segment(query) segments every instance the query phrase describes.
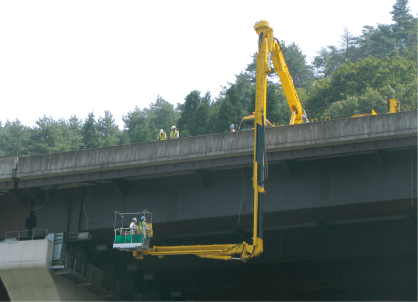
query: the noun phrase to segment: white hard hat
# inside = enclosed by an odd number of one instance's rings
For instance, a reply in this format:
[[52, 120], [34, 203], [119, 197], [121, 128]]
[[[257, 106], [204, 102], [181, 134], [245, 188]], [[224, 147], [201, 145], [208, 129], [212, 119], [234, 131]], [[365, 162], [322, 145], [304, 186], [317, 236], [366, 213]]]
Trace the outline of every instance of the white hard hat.
[[164, 129], [160, 129], [160, 134], [163, 134], [164, 131], [162, 130]]
[[176, 129], [176, 127], [174, 126], [172, 126], [171, 129]]

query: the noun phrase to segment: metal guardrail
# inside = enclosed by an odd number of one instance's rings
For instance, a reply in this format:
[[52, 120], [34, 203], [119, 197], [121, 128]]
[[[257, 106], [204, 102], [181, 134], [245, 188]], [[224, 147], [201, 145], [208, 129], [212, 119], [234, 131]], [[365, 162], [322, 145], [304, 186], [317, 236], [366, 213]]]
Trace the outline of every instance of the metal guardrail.
[[105, 297], [109, 295], [122, 300], [133, 300], [135, 297], [135, 292], [134, 287], [122, 286], [122, 283], [112, 276], [110, 276], [101, 270], [90, 265], [88, 263], [69, 254], [59, 253], [57, 254], [52, 254], [51, 269], [61, 271], [68, 271], [69, 274], [80, 283], [86, 283], [85, 287], [90, 286], [94, 287], [96, 293], [101, 291], [101, 295]]
[[[143, 243], [145, 238], [150, 235], [150, 231], [146, 228], [141, 229], [138, 227], [137, 229], [123, 228], [116, 228], [114, 231], [115, 234], [114, 239], [114, 244], [117, 243], [116, 240], [117, 236], [121, 236], [125, 239], [123, 243], [133, 243], [133, 239], [134, 237], [130, 235], [140, 235], [142, 234], [141, 242], [139, 243]], [[127, 236], [129, 236], [130, 237], [128, 241], [127, 240]]]
[[[21, 240], [30, 240], [39, 239], [35, 237], [45, 236], [45, 238], [48, 234], [48, 229], [38, 229], [34, 230], [30, 230], [12, 231], [5, 232], [5, 241], [13, 240], [14, 239], [18, 241]], [[14, 236], [12, 235], [15, 234]]]

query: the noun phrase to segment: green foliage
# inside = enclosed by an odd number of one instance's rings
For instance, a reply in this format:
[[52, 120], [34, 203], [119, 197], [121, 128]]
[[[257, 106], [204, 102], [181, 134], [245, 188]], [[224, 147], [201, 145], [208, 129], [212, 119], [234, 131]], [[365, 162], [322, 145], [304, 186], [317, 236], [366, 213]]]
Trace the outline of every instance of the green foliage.
[[313, 66], [315, 70], [316, 76], [318, 78], [322, 76], [329, 77], [333, 71], [337, 70], [339, 66], [343, 65], [346, 61], [340, 50], [339, 50], [334, 46], [327, 46], [327, 48], [323, 48], [318, 52], [318, 56], [314, 57]]
[[29, 135], [29, 139], [30, 143], [28, 147], [28, 155], [44, 154], [56, 152], [60, 152], [80, 149], [83, 145], [82, 141], [82, 137], [80, 133], [80, 121], [73, 115], [68, 122], [64, 119], [55, 120], [51, 117], [46, 117], [45, 115], [36, 121], [36, 126], [31, 129]]
[[392, 31], [393, 37], [395, 41], [395, 49], [401, 49], [405, 47], [409, 47], [413, 46], [417, 44], [417, 18], [415, 18], [410, 14], [410, 10], [408, 6], [409, 0], [397, 0], [393, 7], [394, 11], [390, 12], [392, 16], [392, 20], [396, 23], [392, 25]]
[[370, 26], [363, 26], [363, 35], [359, 39], [359, 43], [362, 53], [364, 57], [370, 55], [374, 56], [378, 58], [382, 58], [396, 54], [395, 47], [395, 39], [391, 32], [392, 27], [390, 25], [382, 24], [378, 24], [377, 28]]
[[[338, 47], [331, 45], [321, 48], [311, 65], [307, 64], [305, 56], [296, 43], [280, 42], [284, 57], [301, 101], [311, 119], [315, 117], [347, 118], [354, 114], [371, 113], [372, 108], [380, 114], [388, 112], [388, 102], [392, 97], [401, 102], [401, 110], [417, 110], [417, 18], [413, 17], [408, 6], [409, 0], [395, 0], [391, 13], [393, 24], [379, 24], [375, 27], [371, 26], [364, 26], [361, 36], [355, 36], [345, 27]], [[84, 121], [74, 116], [67, 120], [43, 116], [36, 121], [36, 126], [30, 128], [22, 125], [20, 120], [0, 122], [0, 158], [31, 155], [150, 141], [155, 140], [160, 129], [169, 134], [172, 125], [176, 125], [180, 132], [180, 137], [196, 136], [211, 133], [228, 132], [231, 124], [254, 111], [255, 95], [256, 63], [257, 54], [254, 53], [244, 71], [235, 76], [235, 82], [227, 84], [214, 101], [208, 91], [203, 97], [199, 91], [193, 90], [186, 96], [184, 104], [177, 104], [176, 108], [160, 96], [147, 108], [137, 108], [123, 115], [124, 129], [120, 131], [112, 114], [108, 111], [96, 120], [92, 111]], [[271, 72], [268, 77], [267, 94], [267, 117], [274, 125], [288, 125], [291, 115], [288, 103], [281, 85], [275, 73]]]
[[353, 63], [349, 62], [343, 65], [335, 71], [330, 79], [324, 78], [317, 81], [310, 93], [306, 108], [311, 116], [319, 117], [330, 116], [331, 118], [342, 117], [348, 117], [357, 113], [370, 113], [372, 108], [379, 113], [383, 113], [387, 112], [389, 98], [395, 98], [401, 102], [401, 110], [407, 110], [416, 109], [417, 89], [416, 91], [417, 75], [417, 68], [416, 63], [405, 58], [398, 56], [390, 58], [380, 59], [371, 56], [363, 60]]
[[180, 137], [190, 137], [191, 135], [188, 130], [185, 130], [180, 132]]
[[195, 134], [195, 130], [192, 125], [196, 125], [199, 121], [197, 120], [195, 115], [198, 108], [201, 104], [202, 100], [201, 101], [200, 91], [194, 90], [187, 95], [185, 99], [185, 103], [181, 107], [180, 117], [177, 123], [178, 128], [180, 132], [186, 131], [187, 130], [191, 135]]
[[179, 106], [180, 112], [180, 117], [177, 122], [178, 128], [182, 137], [184, 137], [187, 135], [193, 136], [205, 134], [209, 132], [207, 125], [210, 115], [212, 109], [210, 105], [212, 104], [211, 100], [211, 96], [209, 92], [206, 93], [204, 97], [201, 97], [200, 92], [196, 90], [194, 90], [187, 95], [185, 99], [185, 103]]
[[83, 139], [84, 147], [88, 149], [91, 148], [95, 148], [100, 147], [100, 138], [99, 127], [97, 121], [95, 120], [93, 112], [90, 112], [81, 129], [82, 135], [83, 135]]
[[314, 79], [312, 66], [308, 65], [306, 61], [306, 56], [302, 52], [299, 46], [293, 42], [288, 45], [286, 45], [285, 41], [281, 41], [280, 44], [285, 59], [291, 76], [294, 84], [296, 88], [303, 88], [308, 89], [311, 85]]
[[[307, 89], [312, 83], [314, 79], [313, 72], [313, 67], [309, 65], [306, 61], [306, 56], [302, 52], [301, 48], [297, 44], [293, 42], [286, 46], [286, 42], [282, 40], [280, 44], [281, 49], [294, 84], [296, 88], [303, 87]], [[254, 85], [256, 76], [256, 68], [257, 52], [252, 57], [252, 62], [248, 64], [246, 69], [246, 73], [239, 76], [243, 77], [245, 74], [248, 80]], [[278, 78], [277, 74], [274, 70], [273, 66], [270, 61], [270, 67], [272, 71], [268, 76], [268, 80], [273, 81]], [[245, 108], [247, 106], [242, 106]]]
[[221, 100], [217, 101], [222, 103], [221, 104], [215, 120], [215, 122], [212, 126], [212, 128], [211, 133], [215, 133], [228, 132], [229, 130], [229, 126], [233, 123], [239, 118], [236, 114], [236, 108], [234, 108], [233, 104], [230, 98], [227, 94], [227, 96]]
[[124, 128], [125, 128], [120, 137], [120, 143], [128, 141], [132, 143], [151, 141], [156, 139], [160, 129], [162, 129], [168, 134], [172, 125], [175, 125], [179, 116], [178, 112], [174, 110], [174, 106], [165, 100], [159, 95], [155, 103], [151, 103], [150, 108], [141, 109], [136, 106], [134, 110], [129, 112], [121, 118], [124, 122]]
[[148, 111], [146, 108], [142, 110], [136, 106], [134, 110], [129, 112], [125, 115], [123, 115], [122, 119], [124, 122], [124, 127], [131, 143], [134, 143], [146, 141], [151, 141], [152, 139], [150, 131], [148, 129], [148, 124], [149, 124], [147, 112]]
[[163, 129], [167, 133], [171, 130], [171, 126], [175, 125], [180, 116], [178, 112], [174, 110], [174, 106], [168, 102], [160, 96], [158, 96], [156, 102], [151, 104], [148, 113], [150, 120], [150, 124], [154, 124], [157, 129], [156, 133], [153, 132], [153, 134], [157, 135], [159, 129]]
[[[198, 135], [207, 134], [207, 124], [210, 116], [211, 110], [211, 108], [207, 102], [201, 102], [201, 103], [197, 108], [192, 121], [191, 125], [191, 129], [193, 132], [193, 135]], [[181, 132], [184, 137], [183, 132], [187, 131], [188, 132], [188, 130], [184, 130], [186, 131]], [[189, 133], [191, 136], [192, 134]]]
[[16, 119], [17, 120], [10, 122], [8, 119], [6, 122], [1, 128], [0, 137], [0, 158], [5, 158], [16, 157], [24, 155], [27, 155], [28, 152], [27, 147], [29, 135], [29, 128], [21, 124], [20, 120]]
[[117, 144], [120, 139], [120, 131], [118, 127], [115, 122], [115, 120], [113, 116], [110, 112], [111, 111], [105, 111], [105, 116], [103, 117], [99, 117], [97, 126], [98, 130], [99, 138], [100, 142], [100, 146], [106, 147], [109, 146], [113, 146]]

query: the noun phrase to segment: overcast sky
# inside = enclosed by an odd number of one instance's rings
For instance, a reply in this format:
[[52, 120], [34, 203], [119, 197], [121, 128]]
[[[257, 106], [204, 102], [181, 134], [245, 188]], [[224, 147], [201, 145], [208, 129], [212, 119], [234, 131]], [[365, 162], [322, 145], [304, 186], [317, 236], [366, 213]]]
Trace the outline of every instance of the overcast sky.
[[[331, 0], [219, 1], [108, 1], [104, 0], [40, 1], [0, 0], [0, 121], [20, 119], [26, 126], [34, 126], [36, 120], [45, 114], [54, 118], [69, 118], [72, 114], [84, 119], [92, 110], [96, 117], [103, 116], [105, 110], [110, 110], [119, 126], [123, 128], [122, 115], [139, 107], [148, 107], [159, 95], [172, 104], [183, 103], [186, 96], [193, 90], [210, 91], [213, 97], [217, 97], [222, 87], [235, 80], [235, 75], [243, 71], [257, 49], [257, 37], [252, 26], [261, 19], [268, 19], [277, 39], [298, 43], [309, 63], [320, 48], [329, 45], [338, 45], [345, 26], [355, 35], [360, 35], [363, 25], [392, 24], [390, 12], [396, 0], [362, 0], [340, 1]], [[417, 15], [418, 1], [414, 0], [409, 3], [413, 16]]]

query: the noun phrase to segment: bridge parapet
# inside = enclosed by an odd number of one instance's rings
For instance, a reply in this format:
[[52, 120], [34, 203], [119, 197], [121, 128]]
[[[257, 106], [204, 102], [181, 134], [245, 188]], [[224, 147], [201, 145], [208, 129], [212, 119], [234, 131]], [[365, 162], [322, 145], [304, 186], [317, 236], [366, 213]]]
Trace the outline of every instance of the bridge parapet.
[[17, 169], [18, 157], [14, 157], [12, 158], [0, 159], [0, 181], [8, 181], [12, 180], [13, 174], [13, 170]]
[[[253, 131], [226, 133], [198, 136], [158, 142], [150, 142], [49, 154], [0, 160], [0, 183], [10, 180], [14, 177], [21, 179], [41, 178], [64, 175], [96, 172], [129, 168], [167, 164], [217, 158], [242, 156], [253, 153]], [[272, 128], [266, 130], [266, 148], [268, 152], [336, 145], [366, 141], [413, 136], [417, 136], [417, 111], [404, 112], [321, 122]], [[13, 169], [17, 169], [16, 175], [12, 175]]]

